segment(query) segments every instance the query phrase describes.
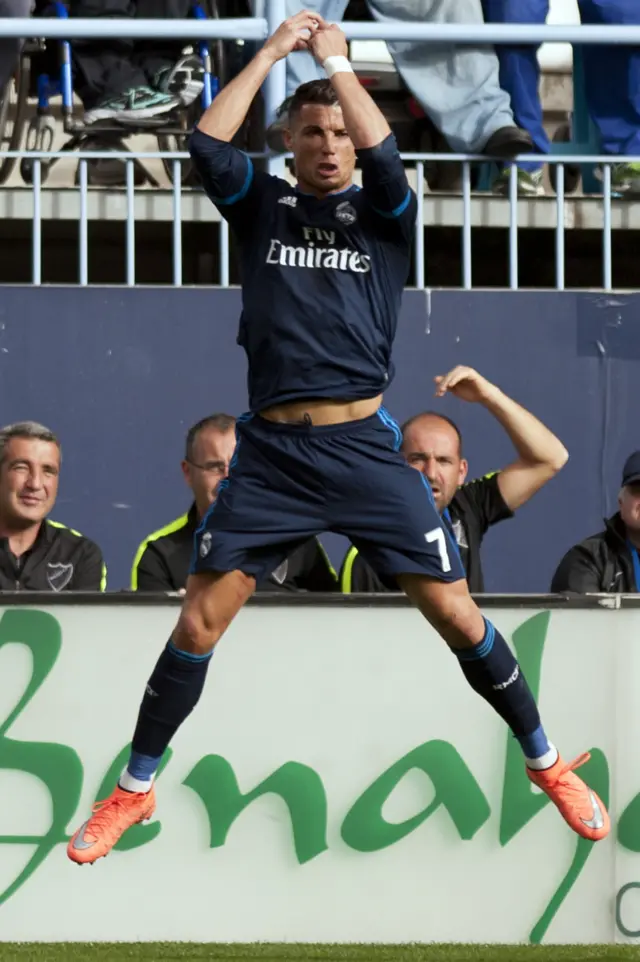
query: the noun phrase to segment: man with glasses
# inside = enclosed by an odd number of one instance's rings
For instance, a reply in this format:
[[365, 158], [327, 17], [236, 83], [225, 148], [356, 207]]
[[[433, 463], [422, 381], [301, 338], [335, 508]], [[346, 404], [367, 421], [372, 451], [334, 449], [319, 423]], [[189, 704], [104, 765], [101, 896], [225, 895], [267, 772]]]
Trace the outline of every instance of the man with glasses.
[[[184, 591], [192, 559], [195, 532], [209, 509], [216, 499], [221, 485], [227, 478], [236, 443], [235, 418], [227, 414], [219, 413], [204, 418], [191, 427], [187, 433], [185, 456], [181, 464], [185, 481], [193, 493], [193, 502], [188, 512], [150, 535], [139, 546], [134, 559], [131, 575], [131, 590], [146, 592]], [[281, 590], [336, 591], [337, 577], [319, 541], [313, 538], [294, 551], [258, 586], [258, 590]]]

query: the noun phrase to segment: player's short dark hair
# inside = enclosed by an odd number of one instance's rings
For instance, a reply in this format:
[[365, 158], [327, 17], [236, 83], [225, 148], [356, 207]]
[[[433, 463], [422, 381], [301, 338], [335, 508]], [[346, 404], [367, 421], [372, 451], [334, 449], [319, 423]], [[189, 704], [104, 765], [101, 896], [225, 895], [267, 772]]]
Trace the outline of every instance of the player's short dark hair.
[[221, 433], [225, 433], [234, 428], [236, 423], [235, 417], [224, 413], [216, 413], [202, 419], [192, 426], [188, 431], [186, 439], [186, 447], [185, 460], [190, 461], [192, 457], [194, 444], [199, 433], [206, 428], [213, 428]]
[[401, 426], [401, 430], [403, 437], [408, 429], [417, 421], [424, 417], [433, 417], [445, 422], [452, 428], [456, 435], [458, 440], [459, 456], [462, 457], [463, 453], [463, 447], [462, 436], [460, 430], [455, 422], [447, 416], [435, 411], [428, 410], [417, 414], [405, 421]]
[[290, 100], [288, 107], [288, 118], [290, 123], [294, 116], [298, 113], [303, 105], [308, 104], [315, 104], [323, 106], [336, 106], [339, 102], [337, 94], [330, 80], [326, 79], [319, 79], [304, 83], [297, 88]]

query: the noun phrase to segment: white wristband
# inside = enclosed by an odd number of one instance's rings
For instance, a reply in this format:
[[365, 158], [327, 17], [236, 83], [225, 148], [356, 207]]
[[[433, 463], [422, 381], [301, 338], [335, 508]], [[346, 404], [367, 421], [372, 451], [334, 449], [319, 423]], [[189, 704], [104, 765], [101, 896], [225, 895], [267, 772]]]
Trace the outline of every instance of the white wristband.
[[331, 78], [335, 73], [342, 72], [354, 72], [352, 67], [347, 57], [335, 55], [327, 57], [322, 65], [328, 77]]

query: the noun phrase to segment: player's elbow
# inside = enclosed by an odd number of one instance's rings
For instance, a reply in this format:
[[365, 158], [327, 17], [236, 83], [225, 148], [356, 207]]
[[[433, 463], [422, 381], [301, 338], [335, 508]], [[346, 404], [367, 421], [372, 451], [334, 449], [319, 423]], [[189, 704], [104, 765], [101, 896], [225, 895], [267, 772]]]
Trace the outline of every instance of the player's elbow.
[[391, 134], [391, 130], [375, 129], [365, 129], [359, 131], [354, 140], [354, 145], [357, 151], [376, 151], [380, 149]]
[[194, 128], [187, 142], [187, 148], [191, 158], [195, 170], [202, 176], [202, 168], [206, 165], [205, 152], [199, 136], [201, 132]]
[[210, 136], [196, 126], [195, 126], [187, 141], [187, 148], [193, 160], [197, 162], [199, 158], [203, 157], [207, 152], [207, 148]]
[[569, 453], [565, 446], [558, 440], [557, 443], [549, 454], [549, 457], [547, 463], [550, 470], [553, 475], [557, 474], [566, 464], [569, 458]]
[[535, 471], [540, 475], [544, 474], [544, 480], [545, 482], [559, 472], [566, 464], [569, 458], [569, 453], [563, 444], [556, 437], [553, 444], [547, 445], [546, 449], [538, 454], [535, 458], [531, 457], [524, 462], [524, 466]]
[[228, 140], [214, 131], [210, 123], [206, 130], [199, 126], [194, 127], [188, 141], [188, 149], [192, 159], [196, 162], [210, 162], [221, 157], [226, 158], [229, 153], [230, 147]]

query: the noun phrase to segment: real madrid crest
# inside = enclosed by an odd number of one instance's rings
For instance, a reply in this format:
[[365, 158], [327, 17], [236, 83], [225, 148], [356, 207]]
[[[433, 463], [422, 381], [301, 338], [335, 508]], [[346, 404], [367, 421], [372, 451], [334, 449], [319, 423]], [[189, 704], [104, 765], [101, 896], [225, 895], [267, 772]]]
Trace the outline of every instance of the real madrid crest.
[[210, 532], [207, 531], [203, 533], [200, 542], [199, 552], [201, 558], [205, 558], [211, 550], [212, 540], [212, 536]]
[[353, 206], [348, 202], [341, 202], [335, 209], [334, 215], [338, 221], [346, 226], [352, 225], [357, 220], [357, 215]]

